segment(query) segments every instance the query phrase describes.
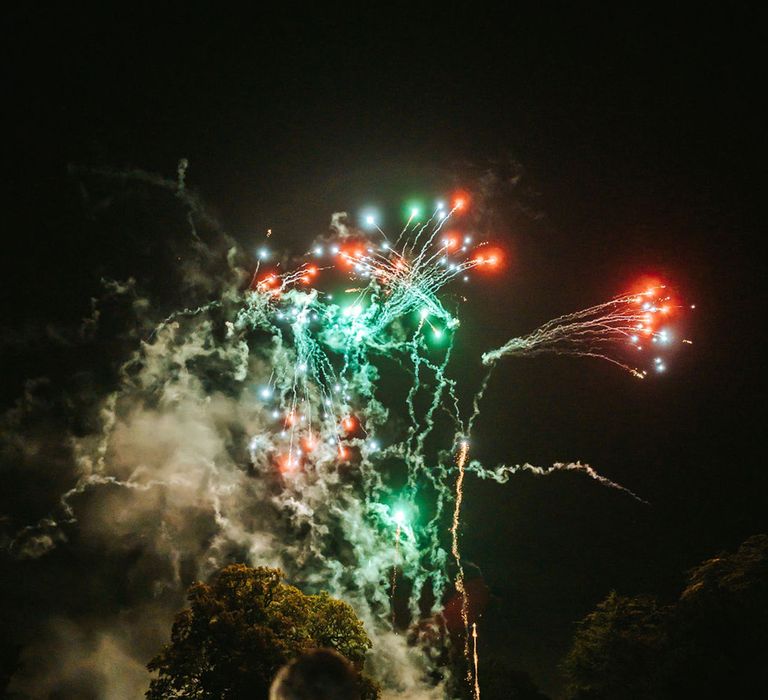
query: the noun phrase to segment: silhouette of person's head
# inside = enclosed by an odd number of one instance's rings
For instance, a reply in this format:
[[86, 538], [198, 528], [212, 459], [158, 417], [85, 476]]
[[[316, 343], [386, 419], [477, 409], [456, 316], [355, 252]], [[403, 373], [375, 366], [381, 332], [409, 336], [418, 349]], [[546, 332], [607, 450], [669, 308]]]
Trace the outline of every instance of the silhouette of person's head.
[[297, 657], [280, 669], [271, 686], [269, 700], [360, 700], [360, 693], [358, 683], [358, 676], [352, 665], [341, 655], [330, 649], [316, 649]]

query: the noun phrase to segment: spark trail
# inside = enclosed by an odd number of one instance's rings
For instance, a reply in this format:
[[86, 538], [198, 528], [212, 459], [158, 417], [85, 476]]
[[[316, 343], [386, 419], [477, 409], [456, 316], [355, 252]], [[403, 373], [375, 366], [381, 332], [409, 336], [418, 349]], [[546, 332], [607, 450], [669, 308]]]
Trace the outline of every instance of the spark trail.
[[[164, 522], [186, 522], [184, 507], [204, 505], [216, 529], [199, 547], [196, 574], [201, 578], [235, 554], [253, 564], [280, 565], [292, 581], [310, 590], [323, 588], [353, 604], [378, 646], [373, 670], [387, 687], [400, 692], [429, 677], [428, 650], [408, 647], [404, 635], [394, 635], [397, 578], [410, 583], [409, 623], [419, 622], [421, 592], [430, 588], [435, 601], [429, 618], [436, 627], [449, 583], [446, 567], [451, 556], [457, 568], [455, 590], [460, 597], [466, 681], [479, 699], [476, 624], [472, 623], [459, 542], [466, 473], [502, 483], [519, 470], [541, 475], [572, 470], [643, 500], [582, 463], [486, 468], [477, 461], [468, 462], [470, 436], [495, 364], [504, 356], [524, 356], [547, 352], [600, 357], [644, 377], [621, 357], [627, 346], [668, 342], [672, 330], [658, 326], [676, 308], [661, 285], [556, 319], [482, 357], [488, 370], [465, 421], [457, 380], [451, 376], [451, 352], [459, 321], [440, 295], [454, 281], [468, 282], [471, 272], [499, 270], [502, 252], [453, 228], [453, 220], [466, 211], [467, 199], [456, 197], [450, 207], [439, 204], [423, 218], [415, 207], [394, 244], [372, 214], [361, 228], [335, 216], [330, 235], [315, 241], [306, 255], [291, 263], [260, 246], [247, 291], [231, 285], [217, 297], [164, 317], [122, 368], [120, 386], [103, 401], [101, 432], [77, 442], [81, 477], [62, 498], [61, 515], [23, 529], [13, 543], [14, 551], [35, 556], [62, 540], [53, 531], [77, 521], [82, 494], [119, 489], [127, 494], [161, 494], [179, 507], [174, 517], [159, 516], [165, 537], [173, 539]], [[409, 384], [396, 406], [381, 389], [398, 370]], [[170, 457], [147, 456], [145, 445], [157, 442]], [[450, 544], [445, 542], [444, 521], [453, 499]], [[182, 530], [174, 556], [186, 546]], [[440, 443], [458, 446], [458, 452], [438, 447]]]
[[391, 590], [392, 612], [392, 626], [395, 627], [396, 623], [396, 609], [395, 605], [397, 576], [397, 567], [399, 560], [399, 553], [401, 529], [402, 526], [399, 518], [396, 518], [397, 522], [397, 527], [395, 535], [395, 552], [394, 563], [392, 569]]
[[467, 666], [467, 681], [472, 683], [472, 674], [469, 663], [470, 659], [469, 638], [469, 604], [465, 584], [464, 575], [459, 546], [459, 532], [461, 509], [463, 498], [463, 485], [465, 474], [465, 466], [468, 454], [469, 445], [466, 440], [462, 440], [460, 444], [456, 462], [458, 473], [456, 482], [455, 501], [451, 531], [451, 551], [456, 563], [457, 571], [455, 582], [455, 588], [461, 599], [461, 617], [464, 629], [464, 655]]
[[473, 646], [474, 677], [474, 700], [480, 700], [480, 694], [479, 675], [478, 668], [479, 664], [477, 624], [473, 622], [472, 628]]
[[[662, 350], [673, 342], [673, 333], [665, 324], [680, 307], [674, 302], [665, 285], [656, 285], [638, 293], [625, 294], [598, 305], [548, 321], [530, 334], [512, 339], [498, 349], [484, 353], [481, 359], [485, 365], [491, 365], [504, 356], [530, 356], [547, 353], [593, 357], [611, 362], [641, 379], [647, 376], [648, 370], [635, 368], [625, 357], [627, 348], [642, 352], [650, 348]], [[658, 353], [653, 362], [654, 371], [665, 372], [666, 364]]]

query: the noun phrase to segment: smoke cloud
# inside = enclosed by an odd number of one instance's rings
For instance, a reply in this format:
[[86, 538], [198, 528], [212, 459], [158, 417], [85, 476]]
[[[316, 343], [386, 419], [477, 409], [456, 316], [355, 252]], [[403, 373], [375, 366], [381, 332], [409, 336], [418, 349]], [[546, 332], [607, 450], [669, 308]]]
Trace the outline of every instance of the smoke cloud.
[[[2, 480], [22, 492], [21, 503], [4, 498], [3, 555], [13, 565], [15, 581], [3, 580], [3, 589], [19, 603], [8, 619], [24, 649], [9, 691], [21, 697], [140, 699], [149, 684], [145, 664], [167, 639], [174, 614], [183, 606], [186, 587], [232, 561], [282, 567], [290, 581], [308, 591], [325, 589], [353, 604], [375, 642], [371, 667], [393, 697], [431, 698], [442, 694], [426, 677], [428, 664], [423, 652], [389, 627], [388, 582], [394, 565], [419, 572], [423, 565], [412, 533], [405, 532], [395, 561], [392, 532], [384, 532], [390, 508], [374, 497], [389, 491], [369, 467], [364, 438], [349, 440], [350, 447], [363, 453], [360, 468], [336, 465], [337, 444], [321, 441], [313, 457], [313, 468], [287, 477], [276, 468], [282, 444], [274, 415], [279, 406], [259, 399], [260, 388], [288, 389], [300, 356], [287, 338], [268, 332], [255, 305], [243, 310], [243, 255], [185, 187], [185, 163], [175, 183], [138, 172], [82, 172], [89, 211], [111, 212], [115, 195], [99, 194], [105, 179], [128, 197], [151, 207], [158, 202], [187, 223], [186, 251], [182, 237], [169, 239], [165, 259], [182, 256], [164, 282], [138, 283], [135, 277], [106, 281], [83, 323], [50, 341], [52, 353], [69, 352], [74, 373], [65, 378], [29, 381], [25, 395], [2, 417]], [[345, 392], [369, 391], [378, 376], [374, 367], [360, 367], [345, 384]], [[356, 415], [368, 425], [384, 424], [389, 413], [373, 397]], [[351, 236], [343, 215], [336, 215], [331, 225], [338, 235]], [[306, 401], [320, 405], [322, 396], [313, 394]], [[186, 303], [175, 307], [180, 290]]]

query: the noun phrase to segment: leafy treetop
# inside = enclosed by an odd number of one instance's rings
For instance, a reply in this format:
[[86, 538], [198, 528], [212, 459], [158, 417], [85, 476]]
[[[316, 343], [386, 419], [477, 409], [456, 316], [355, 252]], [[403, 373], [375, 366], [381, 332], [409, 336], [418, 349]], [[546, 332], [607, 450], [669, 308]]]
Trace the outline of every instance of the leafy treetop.
[[[361, 670], [371, 642], [361, 622], [348, 604], [330, 597], [327, 593], [308, 595], [282, 581], [283, 574], [280, 570], [262, 567], [256, 568], [236, 564], [225, 567], [208, 583], [195, 583], [188, 591], [189, 607], [178, 614], [172, 629], [171, 640], [148, 665], [149, 670], [158, 672], [158, 677], [152, 680], [145, 696], [151, 700], [169, 700], [175, 698], [193, 698], [197, 700], [230, 700], [266, 698], [272, 678], [284, 663], [310, 649], [323, 647], [335, 649]], [[363, 698], [378, 698], [378, 686], [363, 673], [361, 691]]]

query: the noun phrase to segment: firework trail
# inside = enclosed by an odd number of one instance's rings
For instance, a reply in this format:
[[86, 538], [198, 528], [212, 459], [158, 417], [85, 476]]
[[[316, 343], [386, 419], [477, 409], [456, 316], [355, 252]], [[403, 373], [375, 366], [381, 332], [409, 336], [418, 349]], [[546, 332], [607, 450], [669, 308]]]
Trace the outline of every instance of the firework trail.
[[396, 609], [395, 604], [397, 575], [397, 567], [399, 559], [399, 550], [401, 530], [401, 524], [398, 519], [395, 537], [395, 561], [392, 568], [391, 593], [392, 607], [392, 627], [395, 628], [396, 622]]
[[480, 694], [479, 675], [478, 671], [479, 661], [477, 644], [478, 644], [477, 624], [473, 622], [472, 628], [473, 646], [474, 676], [474, 700], [480, 700]]
[[[621, 356], [629, 346], [636, 351], [646, 351], [650, 348], [661, 350], [673, 342], [673, 333], [667, 326], [661, 327], [681, 307], [675, 304], [665, 285], [656, 285], [639, 293], [625, 294], [598, 305], [550, 320], [528, 335], [512, 339], [498, 349], [484, 353], [482, 357], [483, 364], [492, 365], [504, 356], [530, 356], [547, 353], [593, 357], [611, 362], [641, 379], [647, 377], [647, 369], [638, 369]], [[666, 364], [658, 353], [653, 361], [653, 369], [658, 372], [666, 371]], [[690, 344], [688, 339], [680, 341]]]
[[[184, 528], [190, 507], [203, 509], [212, 527], [194, 546], [195, 578], [204, 578], [224, 562], [239, 558], [253, 565], [279, 565], [292, 581], [310, 591], [324, 589], [350, 603], [364, 621], [378, 648], [372, 671], [396, 693], [428, 682], [429, 656], [392, 633], [396, 625], [395, 598], [398, 574], [411, 585], [408, 607], [412, 622], [419, 619], [421, 590], [430, 587], [435, 601], [430, 614], [437, 617], [450, 582], [446, 572], [450, 555], [458, 568], [454, 586], [461, 600], [467, 682], [479, 699], [476, 625], [470, 631], [469, 604], [458, 542], [466, 473], [502, 483], [519, 470], [541, 475], [576, 470], [604, 485], [643, 499], [580, 463], [485, 468], [477, 461], [468, 462], [470, 436], [495, 364], [500, 358], [549, 352], [601, 357], [643, 376], [620, 357], [627, 347], [668, 343], [672, 331], [659, 325], [676, 308], [661, 285], [550, 321], [534, 332], [482, 356], [488, 371], [474, 399], [469, 420], [462, 420], [457, 381], [450, 376], [451, 348], [460, 321], [444, 305], [439, 293], [454, 280], [467, 281], [472, 270], [498, 271], [503, 256], [500, 250], [448, 226], [467, 206], [466, 198], [455, 198], [450, 208], [440, 203], [425, 218], [414, 208], [394, 244], [370, 214], [361, 229], [335, 215], [330, 235], [317, 240], [303, 258], [290, 262], [262, 246], [247, 278], [226, 253], [233, 279], [251, 281], [244, 293], [234, 282], [216, 297], [157, 319], [120, 371], [120, 385], [102, 401], [100, 431], [74, 441], [80, 479], [61, 499], [61, 513], [17, 532], [10, 549], [19, 556], [38, 556], [67, 539], [62, 532], [83, 517], [83, 497], [121, 493], [126, 523], [134, 518], [146, 541], [161, 542], [174, 574], [163, 586], [181, 588], [180, 564], [194, 540]], [[395, 364], [410, 380], [401, 408], [383, 403], [380, 387]], [[177, 182], [164, 186], [189, 201], [189, 217], [195, 220], [200, 205], [185, 190], [186, 164], [180, 164]], [[455, 433], [458, 454], [434, 447], [435, 435]], [[155, 521], [142, 521], [150, 498], [164, 504]], [[451, 500], [454, 504], [449, 547], [445, 546], [444, 522]], [[203, 243], [195, 229], [195, 246]]]
[[467, 666], [467, 682], [472, 682], [472, 674], [470, 665], [468, 597], [465, 585], [464, 574], [459, 547], [459, 529], [462, 503], [463, 499], [463, 485], [465, 474], [465, 466], [468, 454], [469, 444], [465, 439], [460, 442], [456, 463], [458, 473], [456, 482], [455, 501], [451, 531], [451, 551], [457, 566], [457, 573], [455, 581], [455, 588], [461, 599], [461, 617], [464, 629], [464, 655]]

